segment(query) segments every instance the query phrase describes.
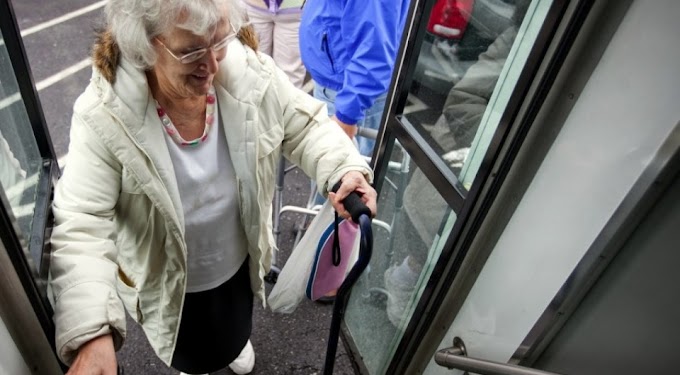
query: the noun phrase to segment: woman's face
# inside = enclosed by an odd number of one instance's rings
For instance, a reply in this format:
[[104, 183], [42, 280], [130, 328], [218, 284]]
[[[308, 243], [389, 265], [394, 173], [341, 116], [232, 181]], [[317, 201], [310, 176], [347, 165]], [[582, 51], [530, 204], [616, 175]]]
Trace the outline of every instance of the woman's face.
[[[176, 27], [154, 39], [154, 43], [158, 57], [157, 61], [152, 69], [160, 89], [166, 94], [178, 98], [185, 98], [206, 95], [211, 87], [213, 79], [218, 69], [218, 64], [226, 55], [226, 47], [215, 52], [211, 47], [225, 39], [232, 30], [226, 17], [221, 20], [213, 31], [207, 35], [198, 36], [186, 30]], [[207, 47], [207, 53], [196, 61], [188, 63], [182, 63], [176, 58]]]

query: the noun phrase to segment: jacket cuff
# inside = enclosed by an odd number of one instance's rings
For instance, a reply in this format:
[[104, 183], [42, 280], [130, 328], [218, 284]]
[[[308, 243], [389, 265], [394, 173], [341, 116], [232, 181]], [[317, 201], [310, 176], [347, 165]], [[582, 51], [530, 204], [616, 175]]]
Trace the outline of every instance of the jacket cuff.
[[[83, 306], [69, 314], [59, 310], [63, 307], [57, 304], [55, 317], [56, 335], [56, 347], [60, 358], [66, 365], [71, 365], [81, 346], [94, 338], [111, 333], [113, 337], [114, 349], [118, 350], [122, 346], [126, 333], [125, 313], [121, 303], [115, 291], [102, 291], [106, 296], [106, 302], [99, 306]], [[97, 285], [87, 285], [92, 287]]]
[[69, 366], [71, 366], [77, 355], [80, 347], [90, 341], [98, 337], [110, 334], [112, 335], [114, 350], [117, 351], [121, 348], [124, 340], [123, 334], [107, 325], [100, 328], [100, 329], [75, 338], [64, 345], [59, 351], [59, 356], [63, 363]]
[[341, 121], [346, 124], [349, 125], [355, 125], [358, 123], [358, 119], [354, 119], [347, 116], [341, 112], [336, 109], [335, 116]]

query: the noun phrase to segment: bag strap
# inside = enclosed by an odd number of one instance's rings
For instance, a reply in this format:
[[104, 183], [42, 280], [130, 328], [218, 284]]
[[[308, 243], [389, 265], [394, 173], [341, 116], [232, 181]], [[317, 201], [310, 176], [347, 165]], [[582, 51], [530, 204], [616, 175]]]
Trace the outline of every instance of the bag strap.
[[335, 267], [339, 266], [341, 261], [341, 254], [339, 240], [339, 217], [337, 211], [334, 211], [334, 230], [333, 237], [332, 258], [332, 262]]

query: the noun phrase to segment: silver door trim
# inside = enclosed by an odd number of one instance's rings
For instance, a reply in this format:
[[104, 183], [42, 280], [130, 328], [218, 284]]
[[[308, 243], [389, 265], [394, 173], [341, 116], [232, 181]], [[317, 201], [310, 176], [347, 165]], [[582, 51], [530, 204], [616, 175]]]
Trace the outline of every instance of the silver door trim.
[[462, 339], [455, 337], [453, 341], [453, 346], [448, 348], [442, 349], [435, 353], [435, 362], [439, 365], [451, 369], [455, 369], [472, 372], [476, 374], [485, 375], [559, 375], [559, 374], [516, 365], [469, 357]]

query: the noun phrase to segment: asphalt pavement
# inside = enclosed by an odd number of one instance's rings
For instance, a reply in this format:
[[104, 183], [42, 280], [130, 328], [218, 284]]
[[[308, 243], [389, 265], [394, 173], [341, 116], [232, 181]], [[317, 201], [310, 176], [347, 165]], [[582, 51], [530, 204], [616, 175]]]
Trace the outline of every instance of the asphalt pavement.
[[[104, 2], [87, 0], [65, 0], [59, 1], [24, 0], [12, 2], [22, 35], [34, 82], [39, 90], [39, 96], [57, 157], [63, 162], [68, 150], [70, 120], [74, 101], [87, 85], [91, 74], [91, 66], [86, 62], [94, 37], [94, 31], [102, 25]], [[256, 301], [254, 309], [253, 333], [251, 338], [256, 354], [256, 365], [252, 374], [322, 374], [332, 311], [332, 305], [323, 305], [304, 300], [293, 314], [288, 315], [273, 313]], [[166, 367], [154, 354], [139, 327], [130, 321], [128, 338], [118, 355], [119, 362], [123, 366], [126, 375], [150, 375], [179, 374], [176, 370]], [[309, 180], [299, 170], [295, 169], [286, 174], [283, 204], [304, 205], [309, 192]], [[278, 240], [280, 251], [278, 264], [282, 266], [291, 250], [295, 235], [296, 222], [300, 220], [294, 213], [282, 217], [281, 228], [282, 232]], [[336, 357], [335, 374], [354, 374], [352, 366], [341, 342]], [[232, 374], [228, 368], [215, 374]]]

